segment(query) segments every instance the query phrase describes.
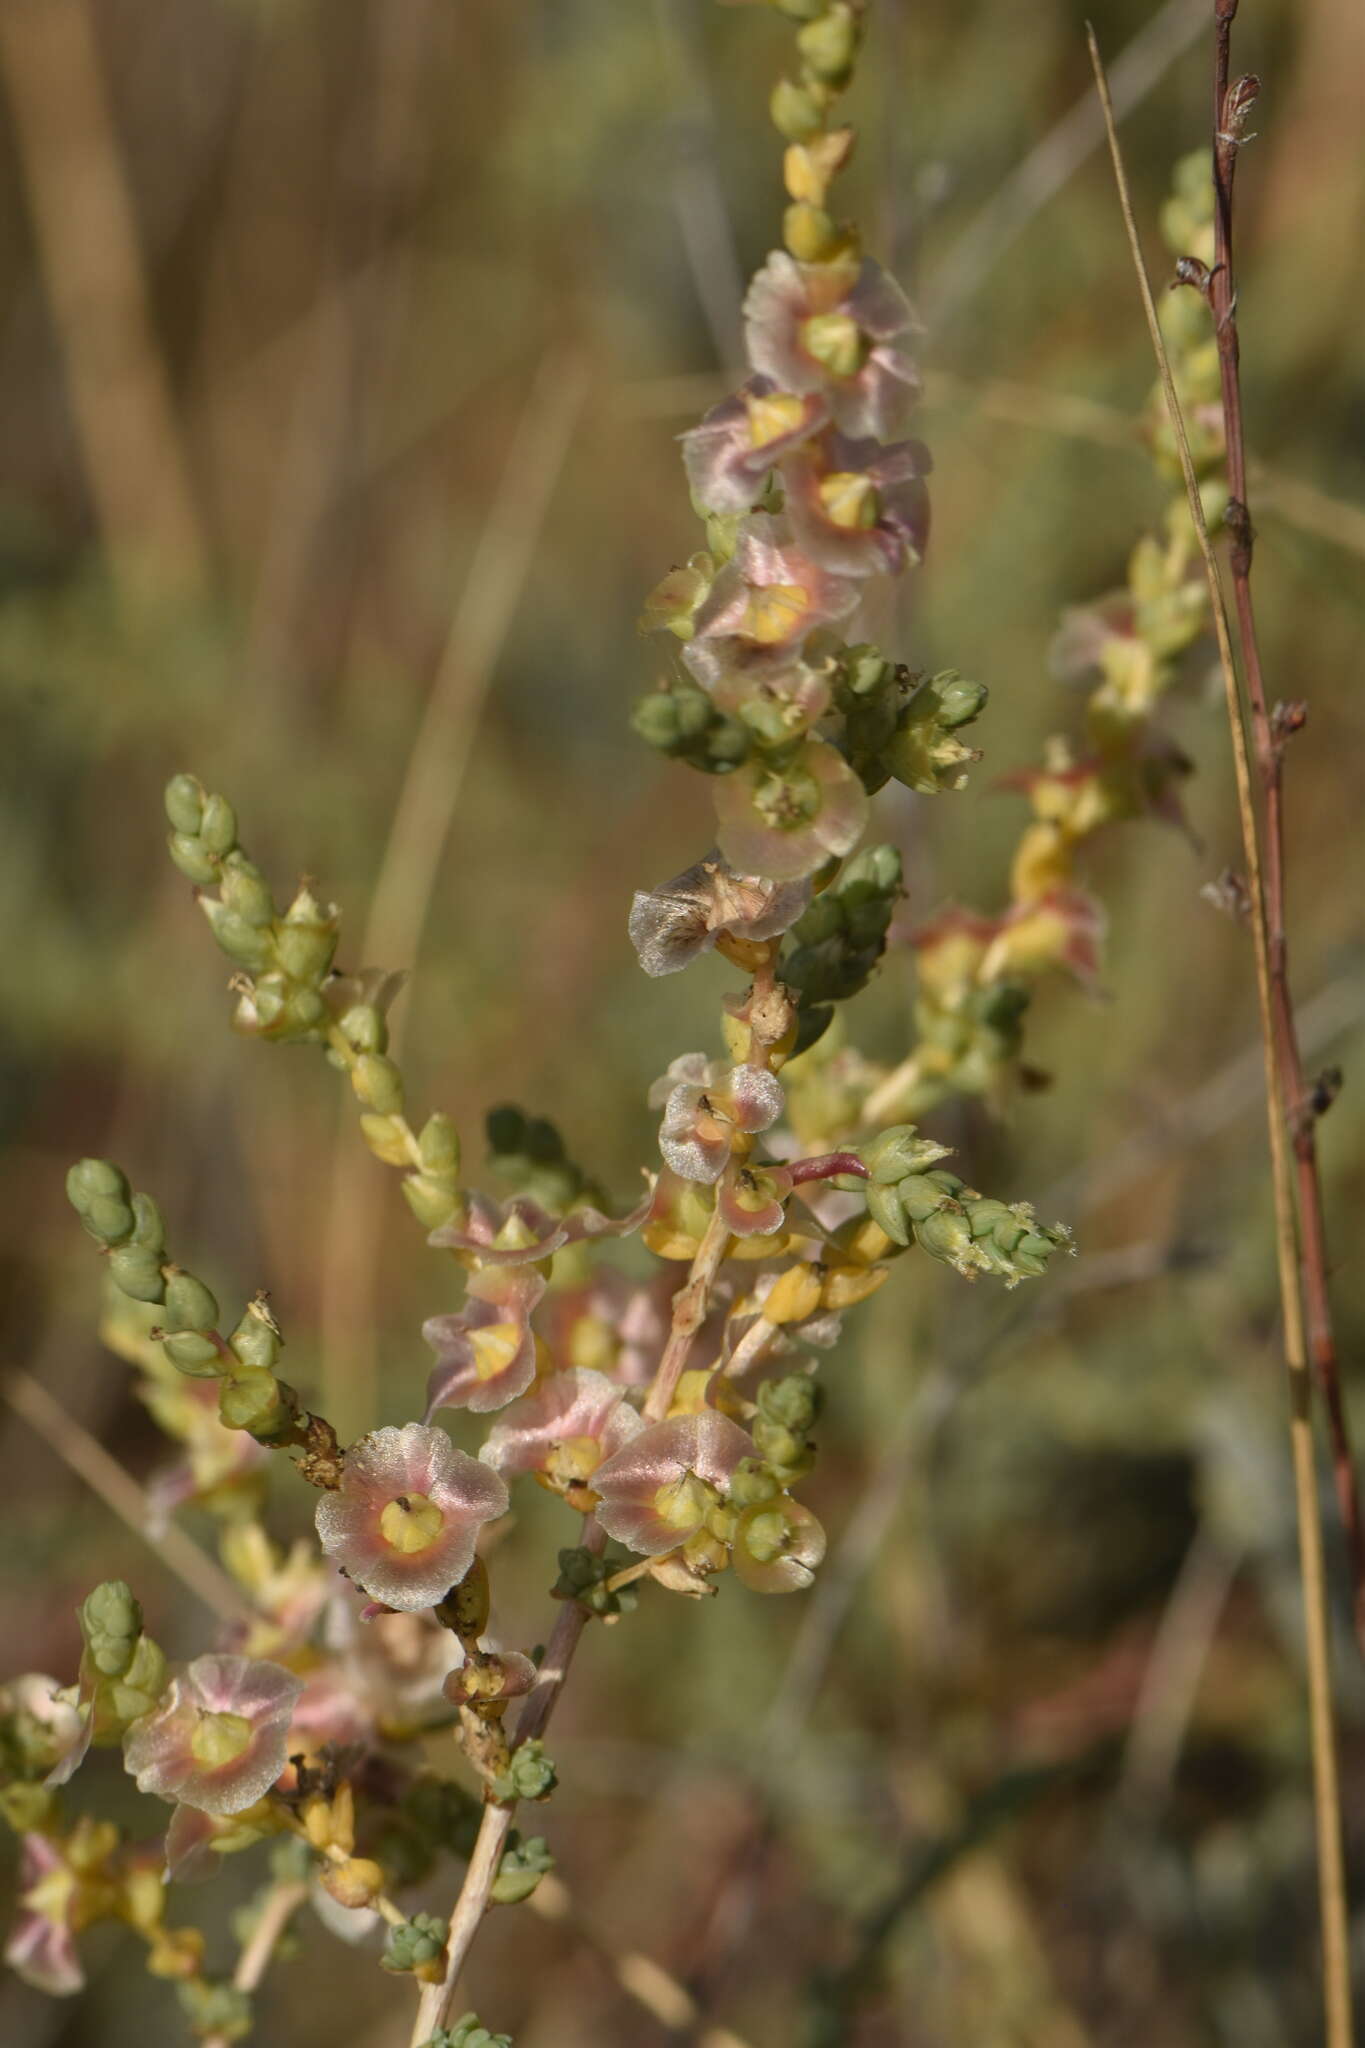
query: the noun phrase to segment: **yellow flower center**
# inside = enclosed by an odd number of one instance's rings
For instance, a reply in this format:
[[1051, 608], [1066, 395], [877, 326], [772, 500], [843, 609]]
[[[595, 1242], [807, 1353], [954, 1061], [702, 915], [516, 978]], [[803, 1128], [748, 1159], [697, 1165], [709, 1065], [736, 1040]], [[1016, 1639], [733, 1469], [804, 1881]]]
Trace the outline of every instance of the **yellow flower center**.
[[190, 1749], [196, 1761], [211, 1768], [218, 1768], [236, 1761], [249, 1747], [252, 1737], [252, 1725], [246, 1717], [229, 1712], [201, 1711], [190, 1739]]
[[691, 1531], [701, 1525], [709, 1508], [717, 1499], [711, 1488], [693, 1472], [688, 1471], [658, 1489], [654, 1496], [654, 1510], [667, 1527], [681, 1531]]
[[445, 1519], [439, 1507], [425, 1495], [415, 1493], [397, 1497], [386, 1504], [380, 1516], [380, 1532], [389, 1545], [403, 1555], [414, 1555], [430, 1547], [441, 1533]]
[[823, 479], [818, 488], [820, 502], [831, 523], [845, 530], [858, 531], [870, 529], [877, 524], [881, 509], [878, 491], [871, 478], [864, 474], [852, 472], [832, 472]]
[[751, 592], [748, 608], [747, 635], [762, 645], [775, 645], [784, 641], [796, 631], [809, 606], [809, 594], [804, 587], [796, 585], [774, 584], [755, 588]]
[[510, 1363], [521, 1345], [523, 1332], [519, 1325], [505, 1321], [487, 1325], [470, 1333], [476, 1372], [480, 1380], [489, 1380], [503, 1371]]
[[803, 401], [793, 394], [779, 392], [764, 396], [750, 396], [747, 401], [750, 445], [757, 450], [801, 427], [805, 414]]
[[546, 1461], [546, 1472], [563, 1486], [583, 1483], [589, 1479], [602, 1459], [602, 1448], [597, 1439], [586, 1435], [561, 1440], [554, 1445]]

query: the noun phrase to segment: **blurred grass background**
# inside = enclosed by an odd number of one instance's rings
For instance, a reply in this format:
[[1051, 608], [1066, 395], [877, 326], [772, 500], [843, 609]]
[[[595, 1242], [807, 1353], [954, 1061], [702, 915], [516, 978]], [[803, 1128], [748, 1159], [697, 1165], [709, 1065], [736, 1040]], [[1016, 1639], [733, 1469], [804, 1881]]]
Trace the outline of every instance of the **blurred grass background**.
[[[0, 0], [0, 897], [6, 969], [0, 1102], [5, 1349], [138, 1478], [161, 1456], [153, 1428], [95, 1339], [96, 1273], [61, 1191], [71, 1157], [109, 1152], [164, 1200], [175, 1244], [228, 1302], [267, 1285], [289, 1340], [289, 1376], [358, 1422], [409, 1416], [426, 1365], [417, 1327], [449, 1294], [321, 1059], [232, 1038], [221, 963], [162, 850], [161, 783], [184, 766], [234, 797], [247, 844], [283, 887], [305, 868], [347, 911], [343, 954], [417, 969], [402, 1008], [413, 1099], [452, 1109], [475, 1157], [483, 1108], [510, 1097], [559, 1120], [577, 1156], [623, 1199], [654, 1148], [644, 1089], [675, 1052], [710, 1042], [723, 968], [646, 983], [623, 935], [629, 896], [702, 850], [707, 792], [634, 742], [625, 719], [654, 659], [633, 631], [642, 592], [695, 542], [673, 438], [727, 382], [742, 279], [776, 238], [778, 149], [762, 110], [786, 46], [780, 23], [689, 0]], [[1173, 707], [1199, 848], [1153, 823], [1104, 841], [1090, 874], [1113, 914], [1103, 1003], [1058, 984], [1034, 1008], [1030, 1057], [1053, 1078], [1001, 1127], [974, 1110], [935, 1119], [981, 1183], [1074, 1223], [1081, 1259], [1013, 1298], [907, 1261], [834, 1359], [813, 1502], [831, 1528], [831, 1561], [811, 1601], [646, 1601], [628, 1626], [592, 1639], [553, 1738], [564, 1786], [545, 1818], [562, 1871], [600, 1943], [650, 1953], [689, 1983], [703, 2019], [755, 2045], [1272, 2048], [1318, 2038], [1307, 1744], [1249, 958], [1242, 934], [1199, 897], [1237, 846], [1219, 702], [1196, 688]], [[1107, 590], [1161, 500], [1135, 429], [1151, 368], [1087, 96], [1086, 12], [1131, 99], [1124, 140], [1150, 226], [1176, 158], [1206, 137], [1208, 50], [1199, 0], [878, 0], [852, 112], [862, 135], [849, 198], [926, 313], [924, 433], [936, 455], [933, 556], [903, 608], [897, 653], [989, 681], [983, 765], [965, 798], [881, 798], [880, 832], [905, 846], [913, 912], [952, 896], [995, 908], [1020, 810], [989, 786], [1073, 717], [1044, 664], [1059, 609]], [[1311, 1065], [1343, 1060], [1349, 1085], [1322, 1130], [1347, 1382], [1362, 1350], [1362, 1102], [1349, 1072], [1365, 1012], [1360, 833], [1362, 557], [1365, 18], [1351, 0], [1259, 0], [1237, 25], [1237, 62], [1266, 81], [1240, 178], [1244, 366], [1270, 686], [1312, 706], [1289, 770], [1294, 965]], [[208, 1624], [157, 1559], [12, 1412], [3, 1414], [0, 1606], [8, 1670], [75, 1668], [74, 1603], [94, 1578], [126, 1574], [173, 1654], [204, 1647]], [[651, 2047], [666, 2038], [577, 1936], [507, 1911], [489, 1921], [471, 1968], [469, 2001], [525, 2048]], [[313, 1929], [264, 1994], [261, 2042], [403, 2042], [407, 1993]], [[107, 2048], [179, 2037], [171, 1995], [97, 1934], [86, 1995], [62, 2007], [0, 1987], [5, 2048]], [[1362, 1878], [1365, 1684], [1344, 1632], [1338, 1645], [1349, 1849]], [[557, 1525], [548, 1503], [506, 1552], [508, 1628], [535, 1631]], [[860, 1008], [861, 1043], [882, 1058], [904, 1045], [912, 983], [902, 954]], [[105, 1757], [79, 1793], [158, 1825]], [[308, 1505], [283, 1475], [274, 1526], [303, 1527]]]

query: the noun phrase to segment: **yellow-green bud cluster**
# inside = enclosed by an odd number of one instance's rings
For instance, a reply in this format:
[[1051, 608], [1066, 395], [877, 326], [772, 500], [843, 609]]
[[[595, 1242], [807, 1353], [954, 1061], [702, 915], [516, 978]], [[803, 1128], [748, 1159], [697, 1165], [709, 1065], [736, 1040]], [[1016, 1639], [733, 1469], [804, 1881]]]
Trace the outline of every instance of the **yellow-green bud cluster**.
[[891, 1240], [906, 1247], [912, 1240], [931, 1255], [970, 1278], [983, 1272], [1004, 1278], [1008, 1286], [1042, 1274], [1056, 1250], [1069, 1246], [1069, 1234], [1064, 1228], [1040, 1226], [1028, 1204], [1009, 1205], [982, 1196], [949, 1171], [937, 1168], [889, 1182], [870, 1179], [865, 1190], [869, 1215]]
[[[208, 793], [195, 777], [180, 773], [167, 786], [164, 805], [172, 828], [168, 846], [174, 863], [199, 889], [198, 901], [217, 943], [244, 976], [235, 1021], [241, 1030], [281, 1040], [322, 1040], [330, 1017], [321, 990], [331, 970], [340, 926], [335, 910], [320, 904], [306, 885], [281, 915], [264, 876], [238, 843], [236, 813], [224, 797]], [[203, 893], [217, 887], [217, 897]]]
[[140, 1606], [125, 1582], [118, 1580], [101, 1583], [87, 1597], [76, 1613], [84, 1642], [84, 1682], [90, 1689], [97, 1733], [116, 1736], [158, 1702], [165, 1689], [169, 1672], [163, 1651], [144, 1631]]
[[536, 1889], [542, 1877], [554, 1868], [554, 1860], [543, 1837], [522, 1838], [515, 1829], [510, 1832], [508, 1846], [504, 1853], [491, 1889], [491, 1897], [496, 1903], [517, 1904], [529, 1898]]
[[722, 711], [704, 690], [684, 678], [665, 683], [637, 700], [630, 720], [634, 730], [648, 745], [705, 773], [725, 774], [743, 763], [751, 751], [751, 735], [743, 723]]
[[422, 2044], [422, 2048], [512, 2048], [512, 2037], [500, 2033], [494, 2034], [480, 2024], [476, 2014], [471, 2011], [456, 2020], [450, 2028], [440, 2028]]
[[551, 1589], [552, 1597], [576, 1601], [594, 1614], [604, 1617], [614, 1617], [631, 1611], [637, 1605], [634, 1587], [610, 1588], [607, 1582], [623, 1565], [623, 1558], [596, 1554], [584, 1546], [558, 1550], [559, 1576]]
[[537, 1739], [531, 1739], [519, 1745], [511, 1754], [507, 1766], [493, 1777], [490, 1786], [493, 1799], [505, 1804], [513, 1804], [522, 1800], [540, 1801], [550, 1796], [557, 1783], [556, 1767]]
[[888, 844], [864, 848], [812, 902], [792, 928], [779, 970], [782, 982], [797, 995], [800, 1020], [795, 1050], [802, 1051], [817, 1041], [832, 1019], [832, 1004], [849, 999], [865, 987], [883, 953], [895, 906], [902, 893], [902, 870], [899, 852]]
[[443, 1959], [448, 1928], [445, 1921], [426, 1913], [418, 1913], [410, 1919], [389, 1928], [381, 1966], [394, 1973], [430, 1974]]

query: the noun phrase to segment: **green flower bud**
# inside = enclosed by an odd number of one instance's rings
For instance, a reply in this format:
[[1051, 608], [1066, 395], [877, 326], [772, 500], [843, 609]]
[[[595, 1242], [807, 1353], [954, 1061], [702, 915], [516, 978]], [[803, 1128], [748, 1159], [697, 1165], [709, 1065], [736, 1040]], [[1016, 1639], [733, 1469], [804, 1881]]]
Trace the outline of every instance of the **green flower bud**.
[[92, 1199], [99, 1197], [115, 1197], [125, 1202], [129, 1200], [129, 1185], [121, 1170], [110, 1161], [87, 1158], [70, 1167], [66, 1179], [66, 1192], [73, 1206], [82, 1214]]
[[966, 1216], [954, 1205], [946, 1205], [913, 1226], [915, 1238], [920, 1247], [935, 1259], [954, 1265], [959, 1271], [970, 1272], [987, 1264], [985, 1257], [973, 1244]]
[[759, 1414], [752, 1426], [753, 1441], [763, 1458], [780, 1474], [799, 1464], [805, 1455], [807, 1448], [804, 1436], [781, 1423]]
[[852, 889], [865, 885], [878, 896], [895, 897], [900, 894], [903, 878], [902, 862], [899, 851], [892, 845], [880, 844], [866, 847], [847, 864], [840, 885], [840, 892], [846, 899]]
[[907, 1124], [887, 1128], [868, 1144], [861, 1148], [860, 1155], [874, 1183], [895, 1184], [909, 1176], [921, 1174], [938, 1160], [948, 1156], [950, 1149], [929, 1138], [921, 1136], [914, 1125]]
[[110, 1254], [109, 1271], [115, 1283], [123, 1293], [133, 1299], [147, 1303], [160, 1304], [164, 1299], [166, 1283], [162, 1271], [163, 1253], [133, 1244], [117, 1248]]
[[440, 2028], [423, 2044], [421, 2048], [512, 2048], [512, 2038], [504, 2034], [493, 2034], [479, 2023], [476, 2014], [471, 2011], [456, 2020], [451, 2028]]
[[209, 855], [198, 838], [174, 832], [168, 839], [168, 849], [173, 863], [187, 879], [199, 886], [212, 886], [218, 879], [219, 863]]
[[313, 1031], [324, 1022], [326, 1015], [326, 1005], [320, 994], [313, 988], [301, 988], [292, 992], [285, 1002], [282, 1013], [282, 1022], [291, 1032], [302, 1033]]
[[203, 1333], [216, 1327], [219, 1311], [218, 1303], [208, 1288], [191, 1273], [180, 1271], [168, 1276], [165, 1295], [166, 1327], [171, 1332], [194, 1331]]
[[541, 1877], [554, 1868], [554, 1857], [549, 1853], [544, 1837], [535, 1837], [522, 1841], [513, 1829], [491, 1890], [491, 1897], [498, 1903], [517, 1904], [528, 1898], [538, 1885]]
[[789, 142], [804, 143], [823, 130], [825, 115], [810, 91], [783, 77], [774, 88], [769, 103], [770, 116], [779, 133]]
[[120, 1676], [104, 1680], [100, 1688], [99, 1707], [110, 1719], [125, 1727], [146, 1713], [160, 1701], [169, 1683], [169, 1668], [164, 1654], [158, 1645], [144, 1633], [135, 1641], [131, 1662]]
[[453, 1220], [462, 1207], [462, 1199], [458, 1191], [427, 1175], [414, 1173], [405, 1176], [400, 1184], [404, 1197], [417, 1220], [428, 1231], [440, 1228]]
[[443, 1112], [435, 1112], [428, 1118], [419, 1135], [418, 1146], [423, 1165], [429, 1173], [454, 1176], [458, 1174], [461, 1158], [461, 1146], [454, 1121]]
[[102, 1243], [111, 1246], [123, 1243], [131, 1236], [135, 1222], [134, 1212], [129, 1204], [113, 1196], [97, 1196], [90, 1201], [83, 1213], [82, 1220], [89, 1233]]
[[728, 1492], [730, 1502], [739, 1507], [761, 1505], [776, 1497], [781, 1490], [780, 1483], [771, 1471], [760, 1460], [747, 1458], [740, 1461], [731, 1477]]
[[395, 1063], [383, 1055], [367, 1053], [361, 1055], [352, 1071], [351, 1077], [353, 1090], [360, 1102], [379, 1115], [401, 1115], [404, 1102], [404, 1090], [401, 1072]]
[[224, 1370], [224, 1362], [216, 1345], [208, 1337], [187, 1332], [167, 1335], [163, 1342], [163, 1349], [175, 1367], [187, 1376], [198, 1378], [220, 1377]]
[[267, 967], [274, 958], [275, 948], [271, 933], [249, 922], [223, 902], [206, 895], [198, 898], [199, 907], [209, 925], [215, 941], [234, 963], [250, 971], [259, 971]]
[[620, 1559], [610, 1560], [581, 1547], [558, 1551], [559, 1576], [551, 1590], [553, 1598], [575, 1600], [596, 1615], [614, 1616], [631, 1611], [636, 1604], [635, 1589], [630, 1586], [610, 1591], [604, 1582], [620, 1568]]
[[328, 924], [309, 924], [286, 921], [275, 930], [275, 952], [282, 970], [292, 979], [310, 985], [320, 982], [330, 967], [338, 936], [336, 928]]
[[205, 792], [198, 779], [184, 772], [171, 778], [164, 791], [164, 805], [167, 818], [175, 833], [196, 838], [201, 830]]
[[348, 1009], [341, 1018], [339, 1027], [348, 1044], [357, 1052], [385, 1053], [389, 1038], [386, 1020], [379, 1007], [371, 1004], [357, 1004]]
[[797, 33], [797, 45], [805, 64], [818, 80], [836, 86], [842, 85], [849, 76], [858, 47], [860, 28], [859, 20], [844, 0], [836, 0], [836, 4], [819, 19], [812, 20]]
[[271, 892], [260, 869], [239, 854], [235, 854], [223, 864], [220, 884], [222, 901], [229, 910], [254, 928], [271, 925], [276, 913]]
[[817, 1381], [808, 1374], [796, 1373], [780, 1379], [767, 1381], [758, 1389], [757, 1406], [766, 1419], [804, 1435], [815, 1422], [821, 1407], [822, 1391]]
[[165, 1244], [165, 1233], [164, 1222], [158, 1206], [152, 1197], [140, 1192], [133, 1195], [131, 1205], [135, 1220], [133, 1237], [136, 1246], [164, 1254]]
[[248, 1368], [223, 1381], [219, 1398], [219, 1416], [226, 1428], [244, 1430], [256, 1437], [268, 1438], [278, 1434], [292, 1418], [291, 1410], [281, 1397], [280, 1384], [272, 1373], [262, 1368]]
[[277, 1363], [284, 1347], [281, 1332], [262, 1296], [249, 1305], [229, 1340], [230, 1348], [245, 1368], [270, 1371]]
[[142, 1611], [127, 1582], [112, 1579], [94, 1588], [78, 1611], [78, 1620], [90, 1660], [102, 1677], [121, 1677], [129, 1670], [143, 1625]]
[[906, 1210], [898, 1188], [869, 1180], [865, 1190], [868, 1213], [881, 1230], [897, 1244], [908, 1246], [910, 1239]]
[[418, 1913], [409, 1920], [389, 1928], [385, 1951], [381, 1957], [381, 1967], [396, 1973], [409, 1972], [433, 1963], [443, 1954], [448, 1930], [447, 1923], [430, 1914]]
[[920, 1223], [944, 1207], [950, 1195], [928, 1174], [910, 1174], [898, 1184], [895, 1192], [904, 1213], [914, 1225]]
[[222, 796], [214, 794], [205, 798], [198, 833], [199, 841], [206, 851], [221, 857], [227, 855], [237, 843], [237, 819], [231, 804]]
[[494, 1798], [506, 1805], [522, 1800], [540, 1801], [548, 1797], [557, 1783], [556, 1769], [539, 1740], [533, 1739], [520, 1745], [512, 1752], [507, 1768], [493, 1778], [491, 1786]]

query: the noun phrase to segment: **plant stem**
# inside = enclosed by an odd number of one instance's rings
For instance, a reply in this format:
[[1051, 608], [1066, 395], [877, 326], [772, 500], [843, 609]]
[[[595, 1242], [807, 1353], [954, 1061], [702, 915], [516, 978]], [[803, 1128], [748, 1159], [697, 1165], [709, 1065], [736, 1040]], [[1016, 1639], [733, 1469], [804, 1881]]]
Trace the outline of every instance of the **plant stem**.
[[1293, 1185], [1277, 1056], [1265, 890], [1242, 703], [1216, 556], [1209, 536], [1183, 418], [1143, 256], [1106, 79], [1093, 29], [1088, 30], [1090, 53], [1103, 110], [1121, 211], [1181, 464], [1191, 514], [1205, 566], [1224, 685], [1249, 886], [1260, 1027], [1265, 1073], [1278, 1271], [1290, 1397], [1290, 1434], [1304, 1609], [1328, 2048], [1350, 2048], [1353, 2043], [1347, 1913], [1334, 1724], [1326, 1584], [1316, 1486], [1303, 1306], [1300, 1295]]
[[1365, 1541], [1328, 1290], [1324, 1211], [1316, 1141], [1316, 1118], [1305, 1082], [1289, 979], [1285, 900], [1283, 809], [1283, 755], [1285, 738], [1302, 722], [1302, 710], [1280, 729], [1268, 708], [1250, 578], [1255, 537], [1248, 502], [1233, 245], [1233, 183], [1240, 144], [1229, 96], [1230, 40], [1238, 0], [1216, 0], [1214, 86], [1215, 261], [1208, 285], [1219, 357], [1230, 500], [1226, 519], [1232, 534], [1230, 566], [1254, 751], [1265, 804], [1265, 907], [1269, 974], [1282, 1100], [1296, 1164], [1299, 1224], [1298, 1259], [1310, 1355], [1328, 1423], [1335, 1486], [1351, 1569], [1356, 1637], [1365, 1650]]
[[643, 1410], [646, 1421], [655, 1422], [666, 1417], [695, 1338], [706, 1316], [712, 1288], [729, 1246], [730, 1235], [718, 1206], [698, 1246], [687, 1281], [674, 1297], [670, 1333]]
[[[423, 1988], [411, 2040], [411, 2048], [420, 2048], [450, 2015], [463, 1965], [487, 1909], [514, 1816], [515, 1806], [486, 1803], [476, 1842], [452, 1916], [447, 1939], [447, 1967], [443, 1982]], [[577, 1601], [566, 1601], [560, 1609], [534, 1686], [528, 1696], [516, 1727], [517, 1745], [542, 1735], [553, 1712], [590, 1613]], [[597, 1555], [605, 1544], [605, 1533], [593, 1517], [588, 1517], [583, 1530], [583, 1547]]]

